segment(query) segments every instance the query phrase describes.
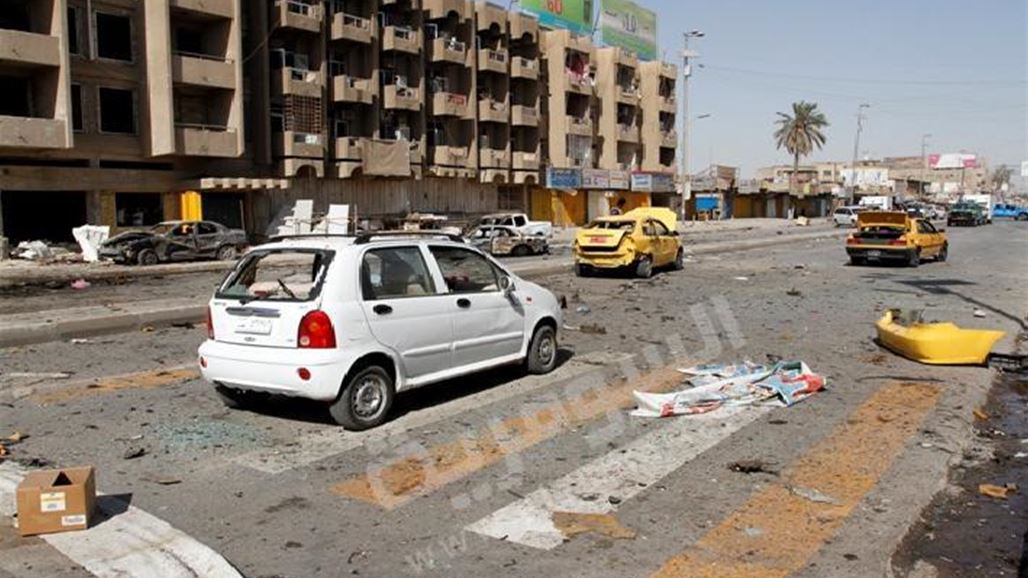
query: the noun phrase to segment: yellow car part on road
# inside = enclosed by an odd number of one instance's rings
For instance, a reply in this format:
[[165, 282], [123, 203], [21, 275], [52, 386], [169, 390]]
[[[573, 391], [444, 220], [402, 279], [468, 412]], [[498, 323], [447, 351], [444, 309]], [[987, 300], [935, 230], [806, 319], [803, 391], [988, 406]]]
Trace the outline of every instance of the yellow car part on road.
[[952, 323], [913, 323], [904, 326], [896, 321], [896, 310], [888, 310], [876, 325], [879, 340], [883, 346], [906, 358], [926, 364], [941, 365], [956, 365], [985, 364], [993, 346], [1006, 335], [1003, 331], [963, 329]]

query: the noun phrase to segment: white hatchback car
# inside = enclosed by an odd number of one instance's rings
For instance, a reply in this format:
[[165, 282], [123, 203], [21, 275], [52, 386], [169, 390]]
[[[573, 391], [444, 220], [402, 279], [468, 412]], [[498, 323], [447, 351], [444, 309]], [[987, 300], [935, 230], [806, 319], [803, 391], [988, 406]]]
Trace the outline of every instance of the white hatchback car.
[[452, 237], [406, 234], [346, 237], [301, 237], [278, 241], [251, 249], [218, 288], [208, 308], [208, 340], [198, 349], [201, 371], [229, 407], [246, 406], [261, 394], [271, 393], [328, 402], [333, 419], [348, 429], [367, 429], [385, 422], [396, 393], [493, 367], [521, 362], [530, 373], [547, 373], [556, 366], [562, 314], [558, 301], [550, 291], [517, 277], [492, 258]]
[[854, 206], [845, 206], [843, 207], [838, 207], [833, 214], [833, 220], [836, 226], [842, 226], [851, 227], [856, 226], [858, 214], [866, 209], [866, 207]]

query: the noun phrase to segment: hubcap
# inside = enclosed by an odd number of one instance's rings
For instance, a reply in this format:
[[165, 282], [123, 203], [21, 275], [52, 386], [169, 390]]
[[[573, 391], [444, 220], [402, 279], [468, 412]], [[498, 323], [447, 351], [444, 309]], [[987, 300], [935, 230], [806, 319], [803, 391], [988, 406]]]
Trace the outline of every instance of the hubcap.
[[386, 394], [386, 386], [382, 379], [377, 376], [370, 375], [363, 378], [358, 385], [354, 394], [352, 403], [354, 414], [358, 417], [364, 419], [371, 419], [377, 417], [383, 408], [383, 404]]
[[538, 349], [538, 353], [539, 361], [544, 365], [549, 365], [553, 359], [555, 354], [555, 347], [554, 340], [551, 336], [547, 336], [541, 340]]

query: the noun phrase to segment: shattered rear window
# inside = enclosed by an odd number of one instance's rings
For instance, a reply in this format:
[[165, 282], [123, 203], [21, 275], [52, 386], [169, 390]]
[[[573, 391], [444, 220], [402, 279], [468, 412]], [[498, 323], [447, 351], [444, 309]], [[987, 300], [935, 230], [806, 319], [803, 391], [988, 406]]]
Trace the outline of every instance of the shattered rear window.
[[595, 229], [620, 230], [630, 230], [634, 229], [635, 221], [595, 221], [589, 224], [586, 228]]
[[299, 249], [283, 249], [285, 250], [254, 251], [246, 256], [220, 287], [216, 297], [244, 301], [310, 301], [319, 295], [328, 265], [334, 255], [333, 251]]

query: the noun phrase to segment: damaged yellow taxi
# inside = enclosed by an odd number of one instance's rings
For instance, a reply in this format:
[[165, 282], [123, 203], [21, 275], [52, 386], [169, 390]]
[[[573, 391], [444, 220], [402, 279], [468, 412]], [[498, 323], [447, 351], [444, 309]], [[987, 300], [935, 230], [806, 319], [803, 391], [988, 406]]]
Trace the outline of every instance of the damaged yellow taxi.
[[946, 260], [948, 253], [948, 241], [944, 230], [936, 229], [932, 223], [925, 219], [913, 218], [904, 212], [868, 211], [860, 214], [857, 218], [858, 231], [847, 238], [846, 249], [852, 265], [862, 265], [868, 262], [895, 261], [904, 263], [911, 267], [918, 267], [924, 258], [929, 258], [941, 262]]
[[649, 278], [657, 268], [670, 267], [680, 271], [684, 266], [684, 253], [677, 232], [677, 216], [673, 210], [657, 207], [636, 208], [622, 215], [603, 217], [597, 219], [578, 231], [573, 246], [575, 269], [577, 276], [585, 276], [597, 270], [629, 270], [639, 277]]

